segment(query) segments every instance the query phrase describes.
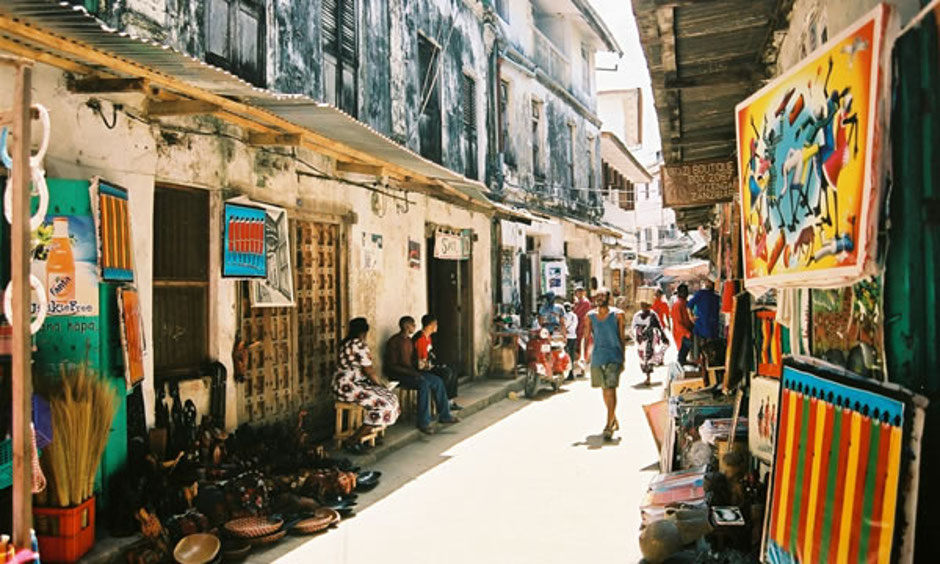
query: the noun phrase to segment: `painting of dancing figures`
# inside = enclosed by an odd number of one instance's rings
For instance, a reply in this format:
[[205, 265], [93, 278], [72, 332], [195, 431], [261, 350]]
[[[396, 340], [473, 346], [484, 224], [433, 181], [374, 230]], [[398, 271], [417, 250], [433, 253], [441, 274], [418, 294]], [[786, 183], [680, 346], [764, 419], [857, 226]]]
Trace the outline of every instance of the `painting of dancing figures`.
[[883, 111], [881, 107], [882, 45], [888, 8], [883, 5], [736, 107], [736, 118], [743, 240], [747, 286], [835, 285], [859, 278], [872, 264], [876, 210], [881, 179], [875, 156], [881, 145]]

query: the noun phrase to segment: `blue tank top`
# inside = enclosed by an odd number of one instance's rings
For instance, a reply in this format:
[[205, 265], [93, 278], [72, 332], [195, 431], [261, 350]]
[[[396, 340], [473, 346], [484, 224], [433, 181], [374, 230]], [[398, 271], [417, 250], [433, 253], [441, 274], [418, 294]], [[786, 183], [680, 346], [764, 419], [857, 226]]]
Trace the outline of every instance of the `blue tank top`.
[[610, 308], [607, 317], [603, 320], [598, 319], [596, 311], [592, 311], [589, 315], [591, 323], [594, 345], [591, 362], [592, 366], [601, 366], [607, 364], [624, 364], [624, 352], [619, 335], [620, 330], [617, 318], [620, 309]]

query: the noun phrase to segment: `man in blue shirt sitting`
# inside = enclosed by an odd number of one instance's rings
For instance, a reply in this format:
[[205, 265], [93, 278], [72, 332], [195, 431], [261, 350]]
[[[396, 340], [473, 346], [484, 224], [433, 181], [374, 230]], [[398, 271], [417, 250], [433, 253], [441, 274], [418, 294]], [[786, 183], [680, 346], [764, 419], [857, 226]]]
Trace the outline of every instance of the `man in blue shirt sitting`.
[[693, 330], [693, 357], [697, 359], [700, 355], [705, 342], [719, 338], [719, 322], [720, 298], [714, 290], [715, 284], [712, 279], [707, 279], [701, 287], [688, 302], [689, 311], [693, 313], [695, 318]]

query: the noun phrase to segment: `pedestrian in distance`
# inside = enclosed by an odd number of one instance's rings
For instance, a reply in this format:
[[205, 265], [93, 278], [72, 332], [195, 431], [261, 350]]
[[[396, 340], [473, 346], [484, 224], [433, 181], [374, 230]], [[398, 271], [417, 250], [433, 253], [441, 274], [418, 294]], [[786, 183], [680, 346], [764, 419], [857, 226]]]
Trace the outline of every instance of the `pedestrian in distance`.
[[694, 325], [689, 312], [687, 301], [689, 290], [687, 284], [683, 283], [678, 286], [676, 293], [676, 297], [671, 308], [671, 312], [673, 337], [678, 350], [678, 361], [680, 365], [686, 364], [688, 355], [692, 349], [692, 338]]
[[641, 309], [635, 314], [631, 325], [637, 345], [637, 349], [640, 362], [641, 370], [646, 376], [643, 385], [651, 386], [651, 374], [655, 366], [663, 363], [664, 350], [667, 343], [666, 335], [663, 329], [662, 324], [657, 313], [651, 309], [651, 304], [642, 300], [640, 304]]
[[575, 298], [572, 307], [573, 311], [577, 317], [578, 323], [576, 334], [578, 340], [576, 346], [576, 353], [572, 358], [573, 365], [580, 376], [584, 376], [584, 369], [585, 363], [583, 362], [586, 346], [584, 337], [585, 319], [588, 313], [592, 308], [591, 302], [587, 297], [585, 288], [580, 284], [575, 284], [574, 293]]
[[655, 312], [659, 319], [662, 329], [671, 329], [672, 323], [670, 316], [670, 308], [663, 291], [660, 289], [656, 289], [654, 300], [651, 306], [652, 311]]
[[[566, 348], [570, 358], [574, 363], [578, 341], [577, 337], [579, 321], [577, 315], [574, 313], [572, 304], [566, 301], [564, 304], [565, 315], [564, 319], [566, 332]], [[573, 380], [575, 377], [575, 371], [573, 368], [565, 380]], [[584, 375], [579, 373], [579, 377]]]
[[719, 338], [719, 324], [720, 298], [714, 290], [715, 286], [714, 280], [710, 278], [704, 281], [702, 286], [688, 302], [688, 307], [694, 316], [693, 337], [693, 357], [698, 359], [705, 349], [706, 344]]
[[604, 438], [608, 440], [612, 438], [614, 432], [620, 428], [616, 417], [617, 389], [624, 364], [625, 342], [625, 321], [623, 311], [610, 305], [611, 293], [605, 288], [599, 288], [594, 295], [595, 308], [585, 317], [584, 337], [594, 343], [586, 352], [586, 359], [590, 364], [592, 388], [601, 388], [606, 409], [606, 424], [603, 431]]

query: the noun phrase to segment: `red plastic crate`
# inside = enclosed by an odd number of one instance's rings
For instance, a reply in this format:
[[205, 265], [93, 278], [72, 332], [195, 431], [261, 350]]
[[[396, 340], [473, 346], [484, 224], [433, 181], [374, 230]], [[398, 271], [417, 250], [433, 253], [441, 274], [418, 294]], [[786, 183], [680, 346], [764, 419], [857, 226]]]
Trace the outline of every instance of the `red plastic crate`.
[[72, 508], [54, 508], [34, 507], [33, 511], [35, 528], [43, 561], [69, 563], [75, 562], [91, 549], [95, 541], [95, 498], [93, 497], [80, 505]]

